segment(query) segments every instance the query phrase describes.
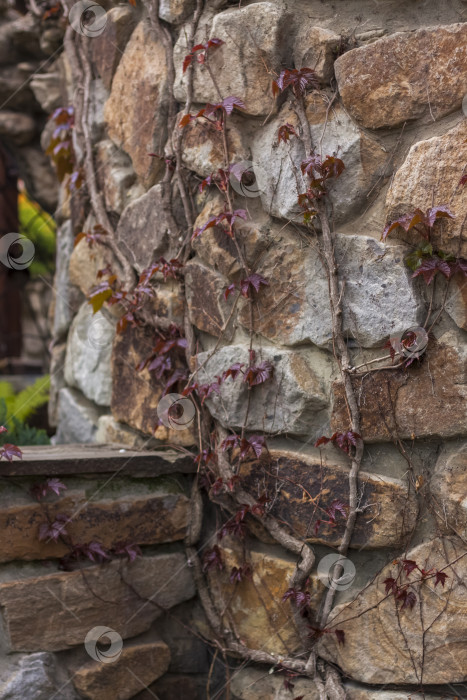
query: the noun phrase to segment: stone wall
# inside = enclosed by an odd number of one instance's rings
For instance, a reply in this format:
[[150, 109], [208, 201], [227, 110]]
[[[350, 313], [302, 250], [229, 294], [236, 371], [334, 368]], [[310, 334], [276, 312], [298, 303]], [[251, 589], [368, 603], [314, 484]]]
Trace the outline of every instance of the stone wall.
[[[54, 86], [75, 107], [74, 156], [85, 183], [75, 190], [62, 181], [57, 212], [59, 227], [53, 327], [51, 421], [57, 428], [55, 443], [119, 443], [122, 449], [174, 449], [189, 459], [167, 478], [109, 477], [110, 485], [71, 474], [59, 496], [48, 495], [49, 516], [74, 511], [70, 531], [75, 542], [99, 542], [109, 552], [121, 541], [143, 548], [136, 561], [87, 562], [85, 570], [59, 571], [57, 565], [68, 545], [36, 542], [41, 510], [26, 495], [31, 483], [4, 486], [3, 529], [16, 528], [2, 554], [0, 593], [9, 658], [6, 699], [33, 673], [56, 690], [70, 678], [62, 697], [177, 698], [213, 697], [243, 700], [304, 697], [396, 700], [425, 693], [431, 697], [467, 697], [466, 503], [467, 423], [465, 267], [467, 195], [462, 180], [467, 160], [467, 28], [465, 3], [319, 2], [196, 3], [192, 0], [145, 0], [144, 4], [105, 5], [94, 26], [71, 8], [69, 18], [36, 20], [41, 42], [66, 30], [64, 48], [50, 72], [43, 71], [33, 81]], [[309, 155], [307, 129], [316, 156], [339, 158], [346, 170], [324, 182], [325, 195], [308, 201], [308, 217], [297, 198], [312, 186], [301, 165]], [[123, 640], [123, 654], [115, 665], [90, 661], [82, 647], [87, 633], [98, 626], [111, 627]], [[428, 230], [420, 218], [416, 228], [397, 227], [381, 240], [387, 222], [429, 207], [448, 207], [450, 214], [430, 225], [431, 250], [421, 248]], [[285, 68], [315, 71], [302, 96], [295, 82], [274, 96], [270, 85]], [[439, 269], [430, 285], [405, 263], [412, 253]], [[159, 267], [131, 307], [131, 292], [143, 270], [158, 260]], [[221, 126], [219, 108], [200, 109], [233, 95], [241, 101]], [[186, 422], [163, 410], [167, 392], [181, 402]], [[406, 329], [415, 329], [421, 352], [397, 343]], [[336, 440], [315, 446], [320, 437], [349, 432], [341, 450]], [[331, 573], [339, 550], [345, 557], [337, 584]], [[33, 91], [45, 110], [51, 92]], [[239, 436], [232, 450], [220, 446], [230, 434]], [[187, 70], [181, 68], [192, 47], [200, 44]], [[332, 278], [337, 269], [338, 298], [332, 301]], [[48, 122], [41, 141], [46, 148], [53, 128]], [[326, 222], [330, 223], [331, 263], [326, 246]], [[96, 284], [112, 303], [99, 304]], [[240, 211], [232, 227], [224, 212]], [[168, 352], [162, 340], [179, 344]], [[334, 590], [330, 612], [322, 614]]]

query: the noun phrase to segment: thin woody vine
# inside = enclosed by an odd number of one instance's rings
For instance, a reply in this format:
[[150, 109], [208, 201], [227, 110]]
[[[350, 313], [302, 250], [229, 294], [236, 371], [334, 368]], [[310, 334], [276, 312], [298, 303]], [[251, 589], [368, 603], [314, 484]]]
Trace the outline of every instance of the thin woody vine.
[[[173, 183], [178, 187], [186, 221], [182, 244], [175, 258], [155, 260], [138, 278], [115, 242], [115, 235], [98, 188], [88, 121], [91, 77], [89, 41], [67, 29], [65, 47], [71, 62], [75, 84], [79, 85], [76, 104], [53, 113], [56, 126], [49, 151], [61, 180], [67, 178], [70, 193], [82, 196], [98, 221], [93, 230], [80, 232], [75, 243], [85, 240], [91, 248], [99, 244], [111, 249], [115, 262], [98, 272], [98, 283], [88, 296], [94, 312], [111, 307], [118, 309], [117, 333], [145, 324], [155, 328], [154, 346], [136, 369], [152, 372], [165, 394], [176, 389], [196, 406], [197, 453], [192, 456], [199, 469], [191, 492], [192, 515], [185, 540], [186, 553], [213, 636], [208, 642], [223, 654], [268, 664], [284, 676], [284, 683], [293, 697], [293, 678], [300, 674], [314, 679], [321, 698], [344, 698], [339, 670], [316, 655], [316, 641], [325, 634], [334, 634], [339, 644], [345, 644], [344, 619], [328, 624], [337, 587], [331, 586], [324, 595], [318, 612], [310, 607], [309, 579], [316, 562], [312, 547], [287, 524], [280, 523], [271, 513], [273, 494], [266, 491], [254, 498], [242, 484], [241, 466], [245, 460], [257, 460], [268, 470], [268, 448], [265, 434], [251, 434], [247, 428], [251, 401], [258, 386], [271, 381], [274, 375], [274, 364], [263, 360], [255, 345], [253, 306], [264, 288], [272, 284], [247, 259], [239, 232], [249, 213], [236, 206], [232, 178], [243, 178], [237, 163], [230, 163], [227, 124], [232, 111], [242, 112], [245, 106], [239, 97], [222, 95], [209, 63], [210, 55], [224, 43], [217, 37], [196, 45], [194, 39], [204, 5], [198, 0], [188, 38], [190, 49], [183, 62], [188, 94], [180, 116], [172, 91], [168, 117], [170, 135], [163, 154], [147, 154], [166, 163], [162, 184], [165, 207], [177, 230], [173, 213]], [[337, 551], [342, 561], [347, 555], [360, 508], [358, 477], [364, 452], [359, 405], [353, 378], [398, 367], [409, 373], [414, 359], [408, 356], [417, 338], [410, 331], [401, 338], [399, 346], [387, 341], [388, 355], [354, 367], [342, 326], [344, 293], [335, 256], [336, 239], [329, 217], [328, 186], [339, 177], [349, 176], [337, 154], [322, 156], [315, 151], [306, 114], [305, 98], [310, 92], [333, 104], [320, 89], [315, 72], [309, 68], [283, 70], [271, 83], [274, 96], [288, 99], [299, 118], [297, 128], [287, 123], [278, 128], [277, 143], [300, 139], [307, 155], [299, 167], [308, 185], [297, 197], [303, 213], [302, 228], [316, 245], [328, 280], [332, 327], [332, 351], [343, 382], [348, 422], [332, 435], [318, 438], [315, 447], [331, 442], [348, 455], [350, 463], [347, 501], [335, 500], [325, 507], [315, 502], [315, 534], [324, 525], [334, 528], [339, 520], [346, 524]], [[264, 650], [249, 649], [239, 637], [228, 615], [228, 606], [213, 599], [208, 580], [210, 571], [225, 571], [223, 540], [228, 537], [240, 539], [244, 560], [225, 574], [235, 588], [252, 579], [254, 568], [248, 554], [248, 537], [253, 518], [280, 544], [298, 558], [288, 589], [283, 592], [282, 605], [289, 605], [303, 648], [299, 654], [279, 657]], [[225, 288], [223, 301], [231, 307], [216, 344], [202, 365], [196, 366], [197, 340], [186, 310], [183, 328], [150, 313], [148, 302], [158, 294], [153, 285], [173, 279], [183, 284], [185, 265], [192, 253], [191, 242], [214, 227], [232, 241], [242, 271], [234, 282]], [[467, 262], [432, 247], [432, 233], [439, 220], [454, 216], [447, 205], [441, 204], [424, 212], [418, 209], [388, 224], [381, 236], [384, 241], [398, 226], [422, 240], [405, 261], [415, 277], [421, 277], [433, 291], [424, 327], [429, 338], [443, 310], [451, 277], [457, 273], [467, 275]], [[207, 124], [214, 134], [222, 134], [224, 166], [197, 184], [182, 165], [182, 131], [190, 122]], [[444, 588], [454, 562], [447, 562], [443, 569], [426, 568], [402, 555], [397, 561], [397, 574], [384, 580], [385, 593], [378, 604], [393, 595], [399, 622], [401, 614], [409, 613], [417, 602], [417, 590], [429, 581]], [[249, 363], [235, 362], [210, 384], [201, 384], [196, 377], [218, 350], [241, 299], [249, 306]], [[45, 520], [38, 536], [64, 542], [68, 548], [64, 567], [86, 558], [99, 562], [124, 554], [132, 561], [140, 552], [135, 543], [118, 542], [108, 551], [98, 542], [75, 544], [66, 532], [68, 515], [61, 514]], [[243, 424], [239, 432], [227, 432], [209, 413], [205, 401], [226, 382], [242, 382], [248, 390]], [[194, 185], [202, 192], [215, 187], [224, 199], [224, 209], [195, 229]], [[202, 65], [212, 80], [219, 99], [192, 114], [193, 66]], [[172, 37], [166, 25], [158, 19], [158, 2], [151, 5], [150, 24], [165, 47], [168, 75], [173, 85], [175, 77]], [[215, 541], [199, 545], [206, 497], [217, 505], [220, 521]], [[410, 452], [394, 430], [390, 436], [408, 464], [409, 487], [421, 498], [425, 492], [419, 487]], [[34, 486], [33, 495], [39, 502], [49, 491], [58, 495], [66, 487], [55, 479]], [[440, 275], [447, 280], [441, 307], [434, 312], [434, 285]], [[0, 456], [7, 459], [22, 456], [17, 447], [5, 445]], [[72, 129], [84, 155], [79, 163], [72, 146]], [[344, 569], [338, 560], [332, 574], [337, 582]], [[415, 673], [422, 686], [423, 673], [413, 660]], [[464, 187], [467, 177], [462, 172], [458, 187]], [[177, 421], [177, 404], [173, 405], [172, 420]], [[437, 508], [429, 497], [428, 507]]]

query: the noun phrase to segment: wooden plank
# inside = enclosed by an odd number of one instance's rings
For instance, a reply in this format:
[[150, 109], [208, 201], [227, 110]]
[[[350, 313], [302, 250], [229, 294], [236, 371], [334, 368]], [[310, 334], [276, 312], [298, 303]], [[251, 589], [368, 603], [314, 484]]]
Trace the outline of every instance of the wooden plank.
[[155, 477], [166, 474], [177, 473], [194, 473], [196, 469], [193, 458], [175, 450], [145, 451], [138, 451], [128, 448], [123, 445], [66, 444], [54, 446], [31, 446], [22, 448], [23, 460], [15, 460], [11, 463], [4, 461], [0, 462], [0, 476], [59, 476], [85, 474], [113, 474], [118, 472], [121, 476], [138, 476]]

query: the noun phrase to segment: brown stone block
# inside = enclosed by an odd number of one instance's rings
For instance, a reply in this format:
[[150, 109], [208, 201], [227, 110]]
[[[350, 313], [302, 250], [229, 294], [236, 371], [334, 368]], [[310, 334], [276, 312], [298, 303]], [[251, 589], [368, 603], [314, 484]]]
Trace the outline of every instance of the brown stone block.
[[173, 492], [163, 480], [153, 480], [153, 485], [144, 486], [127, 480], [113, 483], [117, 490], [114, 496], [100, 494], [99, 500], [93, 498], [93, 491], [99, 493], [103, 487], [95, 483], [91, 489], [92, 483], [81, 488], [72, 488], [61, 498], [52, 503], [24, 503], [24, 498], [17, 498], [17, 490], [3, 490], [2, 497], [4, 504], [0, 510], [0, 523], [1, 539], [0, 558], [2, 562], [22, 559], [31, 560], [64, 556], [69, 550], [63, 542], [50, 540], [39, 541], [39, 528], [48, 519], [53, 523], [57, 514], [66, 514], [73, 519], [64, 529], [74, 543], [97, 541], [107, 548], [114, 546], [118, 541], [146, 545], [181, 540], [185, 535], [189, 511], [189, 499], [182, 494]]
[[228, 316], [228, 311], [232, 304], [232, 299], [227, 300], [223, 299], [223, 293], [228, 285], [227, 281], [217, 273], [197, 261], [190, 261], [185, 268], [185, 277], [186, 291], [190, 322], [199, 329], [216, 337], [220, 337], [225, 322]]
[[[374, 442], [391, 440], [396, 434], [403, 439], [433, 437], [450, 438], [467, 434], [466, 399], [467, 395], [465, 350], [454, 332], [445, 333], [438, 341], [431, 341], [425, 354], [420, 363], [416, 362], [406, 370], [386, 370], [374, 372], [352, 380], [359, 403], [361, 414], [361, 432], [365, 441]], [[330, 429], [341, 432], [348, 429], [349, 424], [342, 382], [333, 383], [334, 405]]]
[[[260, 460], [243, 464], [241, 468], [242, 486], [254, 496], [266, 491], [273, 500], [271, 512], [281, 523], [287, 524], [294, 533], [312, 543], [324, 544], [336, 547], [340, 544], [345, 528], [346, 518], [338, 512], [335, 527], [323, 522], [314, 530], [318, 520], [330, 520], [325, 511], [336, 499], [348, 506], [350, 460], [343, 453], [340, 462], [327, 456], [325, 451], [304, 447], [303, 451], [291, 449], [285, 444], [278, 448], [271, 441], [269, 454]], [[415, 525], [418, 510], [416, 500], [408, 494], [407, 486], [398, 479], [361, 471], [359, 475], [359, 490], [363, 495], [360, 505], [361, 511], [358, 515], [350, 547], [371, 549], [402, 544]]]
[[[56, 651], [83, 644], [88, 632], [96, 626], [107, 625], [116, 631], [123, 639], [137, 635], [147, 630], [163, 611], [193, 597], [195, 591], [193, 581], [184, 555], [180, 553], [171, 553], [138, 558], [133, 562], [113, 561], [71, 572], [46, 573], [47, 569], [42, 567], [33, 575], [3, 568], [2, 575], [4, 582], [0, 584], [0, 604], [3, 609], [5, 631], [11, 651]], [[145, 602], [149, 597], [153, 603]]]
[[116, 335], [113, 348], [112, 361], [112, 387], [111, 410], [115, 419], [145, 433], [152, 435], [158, 422], [157, 407], [161, 397], [163, 389], [160, 383], [150, 371], [146, 368], [139, 373], [136, 368], [151, 352], [155, 342], [155, 334], [152, 328], [142, 326], [133, 328], [127, 327], [125, 332]]
[[120, 6], [111, 9], [107, 12], [105, 29], [96, 41], [92, 43], [92, 57], [98, 73], [102, 80], [105, 87], [110, 90], [112, 80], [123, 53], [128, 40], [137, 22], [137, 13], [135, 8]]
[[107, 663], [96, 661], [87, 664], [78, 669], [73, 678], [73, 684], [83, 697], [93, 700], [128, 700], [164, 674], [169, 666], [170, 658], [170, 650], [162, 640], [143, 644], [124, 645], [120, 656], [115, 662]]
[[408, 120], [426, 116], [429, 120], [437, 119], [458, 109], [467, 90], [467, 22], [421, 29], [414, 32], [395, 33], [366, 46], [348, 51], [337, 59], [334, 65], [340, 94], [345, 107], [360, 124], [368, 128], [391, 127]]
[[104, 115], [109, 137], [131, 157], [133, 167], [144, 186], [149, 187], [155, 183], [157, 177], [163, 170], [163, 164], [159, 159], [150, 157], [148, 153], [161, 151], [165, 142], [167, 108], [168, 110], [168, 89], [166, 60], [164, 47], [144, 21], [141, 21], [133, 32], [118, 66], [112, 82], [111, 94], [105, 105]]

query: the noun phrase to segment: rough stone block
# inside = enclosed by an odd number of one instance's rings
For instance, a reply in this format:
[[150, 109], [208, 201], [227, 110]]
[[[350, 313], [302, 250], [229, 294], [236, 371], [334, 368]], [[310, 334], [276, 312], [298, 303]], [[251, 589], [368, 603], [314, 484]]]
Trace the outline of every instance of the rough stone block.
[[136, 9], [132, 7], [119, 6], [114, 7], [107, 11], [105, 29], [99, 37], [97, 41], [92, 42], [92, 54], [93, 62], [102, 80], [105, 87], [110, 90], [114, 74], [122, 56], [126, 45], [137, 22], [137, 14]]
[[[209, 580], [216, 598], [229, 603], [229, 608], [239, 635], [249, 648], [267, 651], [279, 655], [295, 651], [301, 646], [295, 626], [291, 621], [291, 606], [280, 601], [288, 588], [290, 579], [294, 572], [296, 563], [293, 556], [281, 550], [266, 548], [249, 552], [249, 561], [253, 572], [252, 579], [245, 578], [239, 583], [233, 584], [228, 581], [233, 566], [239, 567], [243, 564], [241, 552], [227, 547], [221, 547], [225, 571], [219, 572], [209, 571]], [[309, 579], [308, 590], [311, 596], [310, 606], [316, 610], [324, 587], [314, 573]]]
[[68, 385], [80, 389], [86, 398], [101, 406], [110, 406], [112, 381], [111, 372], [111, 360], [112, 346], [115, 334], [116, 321], [110, 319], [100, 311], [94, 314], [91, 305], [85, 301], [74, 319], [69, 332], [65, 365], [65, 379]]
[[57, 432], [55, 438], [55, 444], [74, 443], [94, 443], [99, 417], [105, 413], [105, 409], [99, 407], [84, 396], [80, 391], [68, 387], [60, 388], [58, 396], [58, 405], [57, 409], [58, 423]]
[[113, 480], [107, 489], [104, 482], [64, 481], [69, 490], [63, 492], [59, 499], [50, 497], [39, 504], [26, 497], [18, 495], [18, 489], [4, 484], [0, 491], [0, 521], [4, 540], [0, 554], [0, 561], [29, 560], [63, 557], [69, 550], [61, 540], [55, 542], [51, 539], [39, 541], [39, 529], [48, 519], [53, 522], [57, 514], [65, 514], [73, 519], [64, 529], [73, 542], [88, 542], [97, 541], [109, 549], [121, 542], [149, 545], [176, 541], [184, 538], [189, 515], [189, 501], [174, 481], [161, 478], [152, 480]]
[[[452, 438], [465, 435], [467, 431], [467, 415], [465, 404], [467, 395], [466, 376], [466, 356], [465, 349], [457, 335], [450, 331], [428, 345], [426, 356], [420, 365], [414, 364], [407, 370], [384, 370], [353, 380], [361, 411], [361, 432], [366, 442], [391, 441], [396, 433], [402, 439], [435, 437]], [[345, 405], [342, 382], [334, 383], [334, 405], [330, 428], [334, 431], [348, 430], [348, 414]]]
[[345, 107], [354, 118], [365, 127], [374, 128], [394, 126], [408, 120], [424, 117], [430, 120], [437, 119], [458, 109], [467, 91], [467, 22], [444, 26], [428, 27], [405, 33], [399, 32], [380, 39], [372, 44], [346, 52], [335, 61], [335, 70], [339, 91]]
[[[455, 220], [443, 219], [435, 223], [431, 242], [434, 248], [438, 248], [457, 256], [467, 257], [467, 241], [463, 232], [463, 223], [467, 214], [467, 186], [458, 186], [462, 171], [461, 164], [467, 161], [467, 121], [465, 117], [459, 124], [441, 136], [417, 142], [412, 146], [405, 160], [395, 175], [387, 194], [386, 203], [386, 215], [388, 221], [392, 221], [405, 214], [412, 212], [416, 208], [420, 208], [424, 211], [434, 205], [448, 205], [455, 216]], [[414, 245], [424, 241], [413, 229], [407, 233], [400, 227], [390, 233], [391, 237], [399, 237]]]
[[164, 208], [163, 193], [164, 185], [158, 184], [151, 188], [147, 193], [130, 203], [123, 212], [116, 230], [116, 239], [122, 251], [139, 273], [157, 259], [162, 256], [170, 260], [176, 247], [179, 229], [176, 222], [169, 211]]
[[[275, 105], [271, 89], [270, 70], [280, 70], [280, 63], [286, 47], [286, 17], [273, 2], [260, 2], [246, 7], [226, 10], [214, 16], [208, 38], [219, 38], [226, 43], [211, 53], [209, 61], [220, 90], [223, 96], [236, 96], [244, 101], [247, 115], [267, 115]], [[193, 100], [198, 103], [210, 102], [214, 103], [219, 100], [219, 96], [207, 70], [199, 64], [195, 67]], [[186, 74], [181, 73], [184, 58], [191, 48], [186, 45], [186, 32], [182, 30], [174, 49], [174, 60], [176, 71], [174, 95], [182, 103], [186, 97]], [[205, 27], [200, 27], [200, 31], [206, 31]], [[200, 35], [198, 40], [206, 40]]]
[[[85, 637], [91, 629], [106, 623], [124, 639], [135, 636], [149, 629], [151, 625], [165, 610], [193, 597], [195, 591], [191, 573], [187, 566], [185, 557], [181, 552], [140, 557], [131, 563], [116, 561], [100, 565], [94, 565], [82, 571], [50, 573], [43, 567], [34, 574], [3, 569], [0, 575], [0, 603], [3, 609], [6, 634], [12, 651], [56, 651], [84, 644]], [[147, 597], [154, 601], [148, 604]]]
[[336, 606], [329, 617], [328, 627], [336, 620], [345, 634], [345, 644], [338, 644], [334, 635], [323, 635], [318, 645], [318, 654], [330, 661], [355, 680], [370, 684], [418, 684], [422, 667], [424, 685], [463, 682], [467, 677], [465, 658], [467, 647], [466, 623], [467, 611], [467, 594], [463, 581], [467, 573], [464, 543], [454, 538], [439, 538], [424, 543], [407, 552], [405, 558], [414, 561], [426, 570], [432, 568], [444, 571], [448, 577], [444, 587], [435, 585], [435, 577], [416, 583], [421, 578], [415, 571], [408, 577], [401, 575], [400, 582], [413, 581], [411, 590], [417, 598], [413, 609], [396, 606], [393, 595], [386, 596], [384, 579], [398, 575], [400, 567], [392, 563], [383, 568], [375, 580], [350, 603]]
[[86, 698], [90, 700], [129, 700], [143, 688], [147, 687], [165, 673], [169, 665], [170, 659], [170, 650], [163, 641], [155, 641], [144, 644], [124, 645], [119, 659], [112, 663], [101, 663], [97, 662], [89, 663], [78, 670], [73, 677], [73, 683], [76, 689]]
[[[382, 347], [390, 335], [421, 322], [424, 309], [420, 296], [403, 261], [408, 251], [404, 246], [386, 246], [367, 236], [337, 234], [335, 251], [340, 282], [346, 286], [343, 298], [343, 333], [363, 347]], [[314, 244], [307, 245], [294, 231], [277, 227], [276, 243], [262, 257], [258, 270], [269, 282], [268, 286], [263, 285], [256, 296], [253, 312], [254, 329], [272, 341], [286, 345], [299, 345], [308, 340], [321, 347], [330, 347], [332, 342], [332, 321], [329, 300], [327, 277]], [[239, 318], [243, 324], [250, 327], [250, 312], [246, 305]]]
[[450, 529], [449, 525], [464, 537], [467, 533], [467, 441], [444, 444], [438, 459], [430, 483], [430, 492], [434, 500], [434, 509], [437, 514], [440, 527], [449, 535]]
[[[344, 163], [345, 169], [339, 178], [328, 183], [326, 188], [333, 203], [333, 220], [337, 225], [358, 214], [361, 206], [367, 203], [367, 194], [382, 172], [387, 156], [380, 143], [372, 136], [362, 131], [338, 105], [328, 112], [326, 104], [318, 97], [311, 95], [306, 98], [306, 109], [313, 144], [319, 149], [323, 156], [337, 154]], [[305, 158], [305, 151], [302, 141], [294, 137], [287, 143], [278, 143], [278, 128], [287, 122], [299, 130], [297, 115], [286, 103], [277, 117], [258, 130], [252, 145], [252, 160], [258, 167], [257, 177], [264, 209], [273, 216], [303, 224], [303, 209], [297, 204], [298, 195], [307, 190], [309, 178], [301, 173], [300, 167]]]
[[[242, 464], [241, 468], [242, 484], [246, 490], [254, 496], [264, 490], [274, 498], [271, 512], [281, 523], [288, 524], [293, 532], [311, 542], [337, 547], [341, 541], [345, 530], [346, 518], [338, 513], [335, 528], [323, 522], [314, 530], [318, 520], [330, 520], [324, 512], [336, 498], [348, 506], [350, 460], [343, 453], [340, 461], [318, 450], [305, 446], [292, 450], [289, 444], [276, 445], [276, 441], [270, 441], [267, 456], [262, 460]], [[401, 480], [361, 471], [359, 475], [359, 492], [363, 493], [359, 513], [350, 546], [357, 549], [364, 548], [394, 547], [402, 545], [415, 526], [418, 510], [416, 499], [409, 494], [407, 485]], [[319, 501], [319, 510], [315, 507]]]
[[163, 167], [162, 161], [147, 155], [152, 152], [159, 152], [163, 149], [167, 129], [168, 89], [165, 51], [162, 43], [156, 39], [149, 26], [142, 20], [133, 32], [120, 61], [113, 79], [110, 97], [107, 101], [104, 114], [107, 127], [107, 132], [111, 139], [131, 157], [134, 169], [143, 184], [147, 187], [152, 186]]
[[[264, 347], [254, 363], [269, 361], [274, 367], [273, 376], [265, 382], [251, 389], [247, 425], [249, 431], [261, 430], [270, 433], [283, 433], [315, 435], [320, 436], [328, 423], [328, 397], [326, 387], [329, 383], [332, 369], [332, 361], [327, 354], [316, 349], [303, 352]], [[225, 426], [231, 428], [240, 428], [245, 421], [248, 401], [248, 386], [239, 375], [235, 380], [229, 379], [221, 385], [219, 394], [213, 392], [206, 402], [212, 415]], [[209, 384], [235, 363], [243, 363], [245, 369], [249, 364], [248, 346], [232, 345], [221, 348], [209, 359], [210, 351], [197, 354], [197, 365], [201, 366], [207, 359], [206, 365], [198, 372], [198, 381], [202, 384]]]

